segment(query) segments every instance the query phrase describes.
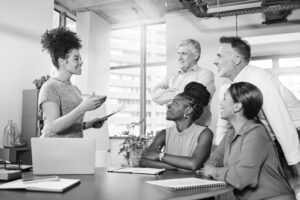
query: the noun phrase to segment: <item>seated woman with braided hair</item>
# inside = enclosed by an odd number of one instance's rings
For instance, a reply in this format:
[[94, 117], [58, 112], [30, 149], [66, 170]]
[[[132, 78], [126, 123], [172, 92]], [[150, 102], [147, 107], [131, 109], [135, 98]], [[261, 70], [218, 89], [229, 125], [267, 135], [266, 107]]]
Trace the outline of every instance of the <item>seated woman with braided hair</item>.
[[[199, 169], [207, 159], [209, 157], [211, 149], [213, 137], [212, 131], [206, 127], [194, 124], [194, 121], [200, 117], [203, 111], [203, 108], [208, 105], [210, 98], [210, 94], [206, 88], [206, 87], [199, 83], [195, 82], [191, 82], [186, 85], [183, 92], [175, 96], [172, 102], [167, 107], [166, 119], [174, 121], [176, 125], [161, 131], [157, 134], [149, 148], [144, 151], [139, 165], [143, 167], [148, 167], [172, 169], [183, 169], [195, 171]], [[161, 151], [164, 146], [163, 152]]]

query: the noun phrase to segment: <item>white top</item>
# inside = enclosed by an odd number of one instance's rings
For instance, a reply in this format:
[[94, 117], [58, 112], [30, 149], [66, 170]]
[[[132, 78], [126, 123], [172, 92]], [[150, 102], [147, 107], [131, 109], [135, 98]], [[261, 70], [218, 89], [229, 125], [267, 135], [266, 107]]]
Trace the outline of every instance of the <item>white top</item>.
[[164, 152], [168, 154], [180, 156], [186, 156], [191, 157], [194, 151], [198, 144], [198, 140], [199, 136], [203, 131], [207, 127], [197, 125], [193, 123], [191, 126], [181, 132], [177, 130], [176, 126], [171, 127], [166, 129], [166, 134], [165, 147]]
[[[194, 81], [202, 84], [207, 87], [207, 89], [210, 93], [212, 98], [215, 91], [214, 75], [212, 71], [195, 65], [190, 71], [185, 73], [181, 70], [175, 73], [172, 73], [166, 76], [162, 81], [152, 89], [152, 100], [158, 104], [161, 105], [167, 104], [169, 101], [173, 100], [176, 95], [184, 91], [184, 87], [189, 83]], [[203, 122], [202, 125], [210, 125], [211, 117], [210, 106], [206, 106], [208, 107], [204, 110], [203, 115], [201, 118]], [[167, 89], [164, 87], [167, 86]]]
[[[262, 110], [258, 115], [259, 119], [266, 127], [271, 136], [275, 135], [282, 148], [289, 165], [292, 165], [300, 162], [300, 146], [296, 128], [300, 128], [300, 102], [278, 79], [273, 77], [271, 74], [260, 68], [247, 65], [236, 77], [233, 82], [248, 82], [253, 84], [261, 90], [263, 97], [264, 105], [263, 103]], [[219, 144], [225, 133], [232, 130], [230, 123], [226, 120], [220, 118], [220, 114], [219, 112], [216, 134], [216, 144]], [[220, 87], [219, 100], [221, 101], [225, 92], [231, 84], [229, 79]]]

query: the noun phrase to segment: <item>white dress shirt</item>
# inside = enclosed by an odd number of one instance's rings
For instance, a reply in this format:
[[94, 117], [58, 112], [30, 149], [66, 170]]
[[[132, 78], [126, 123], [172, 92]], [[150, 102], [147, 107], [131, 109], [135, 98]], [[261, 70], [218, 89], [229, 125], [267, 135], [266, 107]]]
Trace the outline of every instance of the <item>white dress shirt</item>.
[[[234, 82], [248, 82], [253, 84], [261, 90], [264, 102], [261, 110], [258, 116], [260, 120], [266, 127], [269, 132], [274, 139], [274, 135], [280, 144], [286, 159], [289, 165], [297, 164], [300, 160], [300, 146], [296, 128], [300, 128], [300, 102], [280, 81], [271, 74], [260, 68], [248, 65], [241, 71], [233, 81]], [[220, 114], [219, 112], [216, 134], [216, 145], [220, 142], [226, 132], [233, 131], [228, 121], [220, 118]], [[231, 84], [230, 81], [227, 81], [220, 87], [219, 100], [222, 100], [225, 92]]]
[[[211, 99], [215, 91], [214, 75], [213, 72], [205, 68], [199, 67], [196, 63], [196, 65], [192, 67], [190, 71], [184, 73], [181, 69], [176, 73], [168, 74], [162, 81], [162, 82], [157, 85], [153, 88], [151, 93], [152, 95], [152, 100], [158, 104], [162, 105], [166, 104], [172, 100], [173, 100], [176, 95], [184, 91], [184, 87], [189, 83], [194, 81], [203, 84], [207, 89], [211, 93]], [[201, 125], [210, 125], [211, 119], [210, 106], [208, 106], [204, 109], [203, 116], [200, 117], [202, 122]]]

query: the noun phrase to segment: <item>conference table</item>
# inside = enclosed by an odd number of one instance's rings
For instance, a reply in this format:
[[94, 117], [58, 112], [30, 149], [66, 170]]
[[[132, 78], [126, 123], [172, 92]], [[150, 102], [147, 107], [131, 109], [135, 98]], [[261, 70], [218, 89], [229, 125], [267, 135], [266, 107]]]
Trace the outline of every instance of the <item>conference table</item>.
[[[22, 190], [0, 190], [0, 199], [7, 200], [145, 200], [168, 199], [178, 199], [182, 200], [195, 199], [201, 199], [209, 197], [216, 196], [232, 191], [232, 187], [228, 185], [220, 187], [211, 187], [195, 189], [189, 189], [177, 191], [173, 191], [146, 183], [145, 181], [169, 179], [174, 178], [201, 177], [201, 175], [186, 171], [167, 170], [163, 173], [159, 175], [153, 175], [133, 174], [123, 173], [107, 172], [107, 168], [96, 168], [96, 173], [93, 175], [58, 175], [63, 178], [80, 179], [80, 184], [73, 187], [62, 193], [39, 192]], [[27, 172], [22, 174], [23, 178], [33, 177], [32, 172]], [[1, 185], [4, 182], [0, 182]]]

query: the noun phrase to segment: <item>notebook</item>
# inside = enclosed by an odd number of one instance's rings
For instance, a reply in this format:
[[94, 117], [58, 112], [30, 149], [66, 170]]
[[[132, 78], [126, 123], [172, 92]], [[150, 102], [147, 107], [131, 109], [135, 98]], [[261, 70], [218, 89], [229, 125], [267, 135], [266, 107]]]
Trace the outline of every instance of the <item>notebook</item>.
[[80, 183], [80, 180], [78, 179], [68, 179], [60, 178], [59, 180], [53, 181], [47, 181], [31, 183], [25, 183], [21, 180], [23, 179], [18, 179], [18, 180], [6, 183], [0, 185], [0, 189], [23, 189], [32, 191], [36, 191], [55, 192], [63, 192], [72, 187]]
[[95, 161], [96, 143], [95, 139], [91, 138], [31, 138], [32, 154], [33, 174], [41, 175], [42, 174], [94, 174], [95, 170]]
[[162, 173], [166, 170], [164, 169], [152, 168], [147, 168], [131, 167], [112, 167], [108, 169], [108, 172], [126, 173], [139, 174], [140, 174], [157, 175]]
[[210, 187], [225, 186], [226, 184], [225, 182], [221, 181], [209, 180], [197, 178], [182, 178], [178, 179], [170, 179], [162, 180], [150, 181], [146, 181], [147, 183], [159, 186], [172, 190], [181, 190], [188, 189], [205, 188]]

